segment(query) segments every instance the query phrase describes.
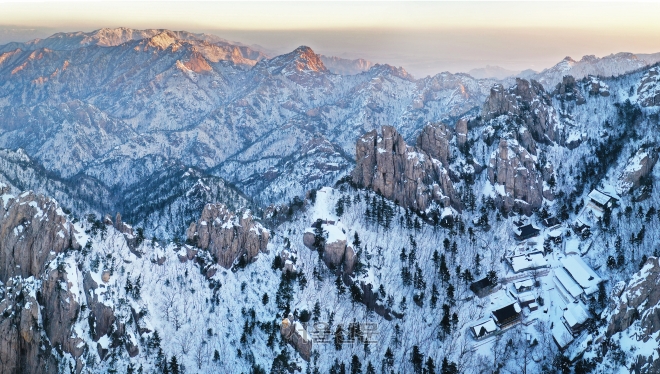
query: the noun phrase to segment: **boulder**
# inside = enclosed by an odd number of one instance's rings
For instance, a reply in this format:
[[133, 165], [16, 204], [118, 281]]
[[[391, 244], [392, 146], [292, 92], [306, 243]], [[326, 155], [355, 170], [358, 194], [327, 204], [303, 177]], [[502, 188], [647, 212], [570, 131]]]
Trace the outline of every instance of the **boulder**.
[[281, 324], [280, 332], [284, 339], [291, 344], [304, 360], [308, 361], [310, 360], [313, 342], [311, 337], [302, 323], [295, 321], [290, 315], [288, 318], [284, 318]]

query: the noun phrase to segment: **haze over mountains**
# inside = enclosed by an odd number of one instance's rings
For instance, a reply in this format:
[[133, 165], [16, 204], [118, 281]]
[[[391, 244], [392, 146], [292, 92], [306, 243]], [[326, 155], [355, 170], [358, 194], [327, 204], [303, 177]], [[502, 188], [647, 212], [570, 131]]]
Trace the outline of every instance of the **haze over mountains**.
[[660, 131], [660, 54], [567, 58], [542, 72], [524, 71], [517, 78], [494, 66], [468, 74], [443, 72], [419, 79], [400, 67], [319, 55], [306, 45], [274, 57], [261, 47], [238, 44], [212, 35], [164, 30], [118, 29], [56, 34], [49, 38], [0, 46], [0, 342], [0, 374], [23, 372], [127, 373], [222, 372], [263, 373], [443, 373], [658, 372], [660, 215]]

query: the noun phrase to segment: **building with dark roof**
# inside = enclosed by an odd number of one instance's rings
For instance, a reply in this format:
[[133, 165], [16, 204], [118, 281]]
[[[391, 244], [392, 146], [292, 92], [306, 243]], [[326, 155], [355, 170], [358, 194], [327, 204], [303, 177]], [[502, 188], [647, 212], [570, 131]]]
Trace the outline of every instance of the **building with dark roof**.
[[529, 224], [515, 228], [515, 235], [516, 239], [521, 240], [525, 240], [539, 235], [540, 231], [539, 229]]
[[553, 227], [558, 225], [562, 223], [561, 222], [558, 218], [553, 216], [545, 219], [542, 222], [544, 226], [549, 227]]
[[497, 284], [492, 282], [488, 277], [485, 277], [473, 283], [470, 286], [470, 290], [472, 290], [478, 297], [482, 298], [495, 291]]
[[517, 322], [520, 320], [521, 306], [516, 302], [513, 303], [493, 311], [492, 310], [492, 314], [498, 326], [502, 328], [508, 326]]

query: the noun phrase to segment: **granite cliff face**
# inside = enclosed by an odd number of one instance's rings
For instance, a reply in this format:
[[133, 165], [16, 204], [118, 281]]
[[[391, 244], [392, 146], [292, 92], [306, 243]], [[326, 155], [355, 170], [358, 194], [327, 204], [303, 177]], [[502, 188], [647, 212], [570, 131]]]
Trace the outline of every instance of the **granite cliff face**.
[[0, 295], [5, 297], [0, 301], [0, 309], [3, 313], [0, 319], [0, 373], [33, 372], [56, 373], [58, 369], [56, 356], [42, 353], [47, 349], [57, 346], [60, 351], [71, 354], [74, 359], [80, 358], [82, 351], [81, 338], [71, 331], [78, 314], [82, 295], [76, 293], [79, 271], [73, 263], [64, 261], [60, 256], [63, 252], [81, 248], [75, 238], [75, 230], [57, 203], [51, 199], [28, 191], [17, 196], [11, 195], [5, 185], [2, 189], [3, 214], [0, 218], [0, 285], [2, 289]]
[[617, 191], [620, 193], [625, 193], [632, 189], [638, 188], [644, 182], [644, 178], [648, 177], [652, 171], [658, 159], [658, 150], [656, 146], [641, 147], [628, 161], [625, 167], [620, 174], [617, 187]]
[[656, 335], [660, 329], [660, 290], [657, 286], [660, 282], [660, 262], [657, 257], [650, 257], [640, 271], [636, 273], [628, 283], [621, 282], [615, 286], [612, 292], [610, 306], [602, 316], [608, 322], [605, 335], [609, 338], [618, 333], [623, 333], [630, 329], [637, 329], [635, 336], [640, 347], [644, 345], [651, 347], [650, 351], [645, 349], [650, 355], [638, 355], [634, 363], [636, 373], [655, 373], [660, 372], [660, 362], [657, 358], [657, 351], [658, 343]]
[[259, 223], [254, 221], [252, 214], [248, 210], [240, 215], [228, 210], [224, 204], [206, 204], [198, 221], [190, 225], [187, 232], [187, 238], [200, 248], [209, 250], [212, 255], [216, 258], [219, 265], [228, 269], [237, 261], [243, 260], [247, 263], [251, 261], [261, 252], [265, 251], [269, 240], [269, 232]]
[[636, 91], [639, 98], [638, 100], [641, 105], [645, 107], [651, 107], [660, 105], [660, 67], [649, 69], [641, 79]]
[[540, 172], [536, 169], [534, 157], [515, 140], [502, 138], [496, 151], [491, 158], [488, 167], [488, 179], [495, 187], [495, 194], [496, 200], [504, 211], [518, 210], [529, 215], [534, 208], [539, 208], [543, 201], [543, 179]]
[[623, 289], [620, 289], [613, 295], [611, 307], [609, 311], [609, 322], [607, 330], [607, 336], [611, 336], [627, 329], [638, 321], [645, 337], [644, 341], [650, 339], [653, 334], [660, 330], [660, 309], [657, 308], [660, 303], [660, 290], [657, 286], [660, 282], [660, 260], [656, 257], [650, 257], [639, 272], [636, 273]]
[[52, 199], [29, 192], [25, 192], [17, 196], [5, 194], [9, 191], [4, 187], [2, 193], [3, 214], [0, 218], [0, 281], [5, 282], [10, 278], [16, 276], [26, 278], [31, 276], [38, 277], [43, 273], [47, 262], [55, 258], [57, 254], [68, 248], [81, 247], [75, 241], [73, 227], [58, 204]]
[[442, 161], [431, 156], [433, 154], [447, 162], [448, 141], [445, 137], [450, 134], [446, 126], [442, 125], [435, 125], [431, 128], [425, 128], [417, 143], [425, 149], [408, 146], [401, 135], [392, 126], [383, 126], [381, 136], [374, 130], [364, 135], [357, 141], [356, 150], [356, 166], [351, 175], [353, 180], [357, 184], [371, 189], [394, 201], [398, 201], [402, 206], [422, 211], [426, 210], [434, 202], [444, 207], [452, 206], [457, 209], [461, 209], [461, 204], [454, 189], [448, 170], [444, 167]]
[[513, 133], [522, 135], [516, 135], [520, 143], [532, 154], [536, 153], [535, 146], [525, 135], [524, 129], [528, 130], [533, 140], [540, 143], [561, 142], [560, 124], [557, 113], [552, 104], [550, 96], [546, 93], [542, 85], [534, 80], [530, 81], [517, 78], [515, 85], [507, 89], [500, 84], [494, 85], [487, 99], [482, 108], [482, 116], [486, 122], [506, 114], [517, 127]]

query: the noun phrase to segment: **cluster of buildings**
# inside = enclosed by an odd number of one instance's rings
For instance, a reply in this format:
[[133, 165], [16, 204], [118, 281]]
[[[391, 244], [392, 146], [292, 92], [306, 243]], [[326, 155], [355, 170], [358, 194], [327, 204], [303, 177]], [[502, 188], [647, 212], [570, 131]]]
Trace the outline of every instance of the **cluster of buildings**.
[[[486, 278], [474, 282], [470, 287], [475, 294], [482, 298], [495, 293], [491, 298], [493, 306], [486, 317], [472, 324], [469, 329], [476, 340], [484, 339], [520, 322], [527, 324], [535, 319], [533, 312], [537, 311], [544, 302], [535, 288], [539, 286], [538, 276], [547, 276], [545, 284], [551, 286], [545, 290], [551, 293], [553, 307], [549, 317], [553, 322], [552, 333], [554, 340], [560, 349], [564, 349], [580, 335], [592, 317], [587, 306], [600, 290], [599, 286], [604, 280], [582, 259], [581, 240], [589, 236], [591, 228], [609, 211], [617, 205], [619, 198], [615, 193], [605, 189], [594, 189], [589, 195], [584, 207], [570, 227], [578, 238], [569, 238], [564, 244], [564, 236], [568, 237], [567, 228], [555, 217], [546, 218], [541, 222], [545, 228], [542, 235], [542, 230], [529, 223], [522, 221], [514, 222], [513, 235], [518, 242], [516, 246], [506, 251], [503, 257], [515, 274], [528, 272], [529, 276], [512, 276], [515, 280], [503, 289], [503, 285]], [[560, 243], [566, 247], [559, 256], [549, 255]], [[528, 310], [526, 317], [523, 322], [523, 310]], [[543, 312], [548, 313], [550, 308], [544, 307]], [[506, 297], [497, 299], [500, 292]]]
[[573, 229], [575, 233], [585, 238], [591, 235], [591, 227], [604, 216], [606, 210], [611, 210], [617, 204], [620, 199], [621, 198], [612, 191], [602, 189], [594, 189], [589, 193], [587, 202], [582, 210], [581, 210], [573, 224]]
[[590, 266], [585, 263], [581, 257], [574, 255], [570, 255], [560, 260], [562, 267], [554, 269], [554, 273], [553, 280], [559, 295], [564, 300], [565, 304], [561, 318], [562, 326], [557, 326], [553, 331], [553, 338], [559, 347], [563, 348], [572, 342], [574, 337], [578, 335], [591, 317], [586, 305], [589, 301], [599, 290], [599, 284], [604, 281]]

